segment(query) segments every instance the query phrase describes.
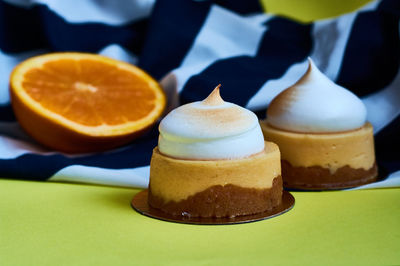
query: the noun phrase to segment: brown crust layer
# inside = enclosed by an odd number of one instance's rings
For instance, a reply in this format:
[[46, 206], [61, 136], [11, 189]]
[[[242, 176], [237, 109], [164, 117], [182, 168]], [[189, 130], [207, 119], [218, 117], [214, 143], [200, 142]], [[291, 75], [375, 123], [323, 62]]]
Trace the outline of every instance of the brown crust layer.
[[357, 169], [352, 168], [347, 165], [338, 169], [332, 174], [329, 169], [318, 166], [306, 167], [293, 167], [287, 160], [282, 160], [282, 173], [284, 188], [317, 190], [329, 190], [347, 188], [358, 186], [376, 181], [378, 173], [376, 162], [370, 169], [366, 170], [361, 168]]
[[275, 177], [271, 188], [265, 189], [245, 188], [230, 184], [224, 186], [220, 185], [213, 186], [203, 191], [190, 196], [186, 199], [178, 202], [172, 201], [165, 203], [162, 198], [155, 196], [151, 193], [151, 187], [149, 188], [148, 201], [151, 206], [170, 214], [178, 216], [199, 217], [233, 217], [241, 215], [247, 215], [259, 213], [272, 209], [282, 203], [282, 180], [281, 176]]

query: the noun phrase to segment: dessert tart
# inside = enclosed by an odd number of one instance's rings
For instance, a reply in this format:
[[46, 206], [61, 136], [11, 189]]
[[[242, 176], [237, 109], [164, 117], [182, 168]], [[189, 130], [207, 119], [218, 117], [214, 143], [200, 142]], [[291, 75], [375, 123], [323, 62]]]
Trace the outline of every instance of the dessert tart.
[[276, 144], [269, 142], [265, 142], [256, 115], [250, 111], [234, 104], [223, 101], [219, 95], [219, 85], [205, 100], [184, 105], [172, 110], [161, 122], [159, 128], [160, 133], [158, 145], [153, 151], [150, 167], [150, 178], [148, 200], [150, 206], [176, 216], [199, 217], [232, 217], [255, 214], [271, 210], [282, 203], [282, 184], [280, 160], [280, 152]]
[[367, 114], [365, 106], [358, 97], [346, 89], [334, 83], [321, 72], [317, 68], [310, 58], [309, 65], [305, 75], [292, 86], [280, 93], [277, 97], [273, 99], [267, 110], [267, 119], [260, 122], [264, 137], [276, 143], [280, 147], [282, 164], [282, 174], [284, 187], [299, 189], [336, 189], [352, 187], [376, 181], [377, 177], [377, 168], [375, 160], [373, 129], [372, 125], [366, 121]]

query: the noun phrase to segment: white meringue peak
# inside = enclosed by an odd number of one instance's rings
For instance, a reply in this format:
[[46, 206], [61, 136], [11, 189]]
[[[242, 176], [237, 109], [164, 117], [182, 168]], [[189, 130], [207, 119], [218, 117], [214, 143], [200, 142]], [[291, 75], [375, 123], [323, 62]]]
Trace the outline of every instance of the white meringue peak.
[[214, 90], [205, 100], [191, 103], [181, 106], [171, 111], [161, 122], [159, 128], [160, 133], [158, 147], [160, 152], [166, 155], [177, 158], [199, 160], [210, 160], [242, 158], [261, 152], [264, 148], [264, 138], [256, 115], [250, 111], [235, 104], [223, 101], [220, 95], [219, 88], [220, 84]]
[[267, 111], [267, 120], [270, 125], [277, 128], [293, 132], [312, 133], [322, 133], [339, 132], [353, 130], [362, 127], [366, 122], [367, 113], [366, 108], [362, 101], [354, 94], [348, 90], [336, 84], [327, 77], [318, 69], [310, 58], [308, 58], [309, 64], [307, 71], [295, 84], [280, 93], [270, 104]]

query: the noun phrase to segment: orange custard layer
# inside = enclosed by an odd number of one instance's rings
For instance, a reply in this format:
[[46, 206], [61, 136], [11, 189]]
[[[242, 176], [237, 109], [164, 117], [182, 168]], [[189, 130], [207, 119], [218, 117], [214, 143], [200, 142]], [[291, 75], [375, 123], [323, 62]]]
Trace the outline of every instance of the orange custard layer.
[[273, 142], [278, 145], [282, 155], [282, 160], [286, 160], [294, 167], [305, 167], [318, 166], [329, 169], [333, 173], [338, 169], [347, 165], [352, 168], [370, 170], [373, 166], [375, 161], [375, 157], [373, 133], [373, 129], [371, 124], [367, 123], [361, 128], [351, 131], [336, 133], [315, 134], [290, 132], [274, 128], [268, 125], [265, 121], [261, 121], [261, 126], [265, 139]]
[[171, 158], [160, 153], [157, 146], [153, 151], [150, 167], [150, 182], [149, 186], [153, 195], [163, 199], [165, 202], [172, 201], [178, 202], [186, 199], [190, 196], [203, 191], [210, 187], [220, 185], [224, 186], [230, 184], [246, 188], [266, 189], [272, 187], [273, 179], [281, 174], [280, 154], [278, 146], [270, 142], [265, 142], [265, 147], [264, 151], [249, 157], [237, 159], [217, 160], [186, 160]]

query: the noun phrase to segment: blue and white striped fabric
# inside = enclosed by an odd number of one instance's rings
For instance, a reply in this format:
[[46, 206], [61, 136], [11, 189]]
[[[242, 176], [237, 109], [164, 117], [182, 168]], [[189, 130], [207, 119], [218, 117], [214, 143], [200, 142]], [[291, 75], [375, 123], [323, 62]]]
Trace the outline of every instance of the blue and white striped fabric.
[[271, 99], [298, 79], [306, 71], [308, 55], [328, 77], [360, 96], [368, 108], [368, 118], [375, 128], [376, 153], [381, 176], [384, 180], [365, 187], [400, 186], [400, 45], [399, 32], [400, 2], [396, 0], [374, 1], [355, 12], [309, 24], [301, 24], [286, 18], [264, 14], [258, 1], [193, 1], [185, 0], [163, 1], [140, 0], [136, 1], [104, 1], [86, 0], [74, 1], [30, 0], [0, 0], [0, 177], [14, 179], [65, 181], [139, 187], [147, 187], [152, 149], [157, 145], [157, 126], [148, 134], [124, 147], [103, 153], [74, 155], [64, 154], [44, 148], [29, 137], [21, 130], [12, 112], [8, 91], [9, 74], [17, 63], [33, 55], [56, 51], [78, 51], [98, 53], [135, 64], [144, 69], [160, 81], [166, 91], [171, 106], [204, 99], [216, 84], [223, 84], [222, 95], [225, 100], [239, 104], [256, 112], [262, 118]]

